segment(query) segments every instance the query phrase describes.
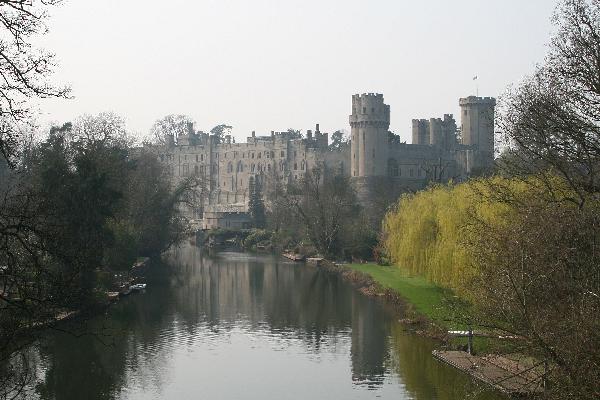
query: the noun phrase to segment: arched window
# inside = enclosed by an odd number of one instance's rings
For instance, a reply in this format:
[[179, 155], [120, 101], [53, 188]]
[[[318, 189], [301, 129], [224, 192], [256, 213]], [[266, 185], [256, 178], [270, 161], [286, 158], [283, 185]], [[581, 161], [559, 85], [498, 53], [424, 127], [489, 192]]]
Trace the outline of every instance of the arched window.
[[251, 167], [251, 172], [255, 172], [255, 164], [252, 164]]
[[227, 166], [227, 171], [228, 173], [232, 173], [233, 171], [233, 166], [231, 162], [229, 162]]
[[304, 159], [301, 163], [301, 170], [305, 170], [305, 162]]
[[238, 162], [237, 167], [237, 172], [243, 172], [243, 164], [240, 160], [240, 162]]
[[399, 175], [399, 170], [397, 160], [389, 158], [391, 159], [388, 159], [388, 176], [393, 177], [398, 177]]

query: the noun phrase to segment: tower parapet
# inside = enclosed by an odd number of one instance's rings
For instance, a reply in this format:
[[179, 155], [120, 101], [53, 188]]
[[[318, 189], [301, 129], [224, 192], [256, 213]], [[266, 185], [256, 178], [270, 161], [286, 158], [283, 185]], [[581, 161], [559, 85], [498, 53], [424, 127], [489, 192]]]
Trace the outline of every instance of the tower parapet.
[[351, 129], [351, 176], [358, 177], [384, 175], [386, 168], [386, 154], [388, 143], [388, 133], [390, 121], [390, 107], [384, 103], [383, 94], [367, 93], [361, 95], [357, 94], [352, 96], [352, 113], [349, 117]]

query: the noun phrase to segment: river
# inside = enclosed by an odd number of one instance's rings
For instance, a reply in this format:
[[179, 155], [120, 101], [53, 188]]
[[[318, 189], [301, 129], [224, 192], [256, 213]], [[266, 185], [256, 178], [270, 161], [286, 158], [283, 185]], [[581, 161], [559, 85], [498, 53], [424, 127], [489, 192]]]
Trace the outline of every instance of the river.
[[487, 400], [501, 399], [497, 395], [475, 385], [469, 378], [432, 358], [433, 341], [404, 331], [395, 314], [379, 302], [361, 295], [339, 277], [311, 267], [286, 261], [278, 257], [225, 251], [210, 255], [193, 246], [185, 246], [172, 253], [170, 267], [155, 265], [147, 279], [148, 287], [145, 293], [130, 296], [110, 307], [107, 313], [73, 329], [78, 333], [53, 333], [31, 348], [30, 354], [35, 366], [38, 382], [31, 385], [27, 398], [68, 399], [398, 399], [448, 400], [469, 398]]

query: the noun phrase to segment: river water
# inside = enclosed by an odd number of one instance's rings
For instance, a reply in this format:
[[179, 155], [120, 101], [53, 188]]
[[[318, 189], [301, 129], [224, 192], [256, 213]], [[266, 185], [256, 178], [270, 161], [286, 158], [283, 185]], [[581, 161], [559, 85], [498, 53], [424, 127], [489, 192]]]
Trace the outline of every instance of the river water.
[[404, 331], [394, 314], [379, 302], [361, 295], [339, 277], [305, 265], [288, 262], [278, 257], [234, 252], [222, 252], [210, 255], [195, 247], [186, 246], [173, 253], [170, 267], [155, 266], [147, 279], [148, 287], [145, 293], [130, 296], [111, 307], [106, 314], [74, 329], [80, 334], [54, 333], [31, 349], [39, 380], [27, 397], [55, 399], [399, 399], [449, 400], [469, 398], [487, 400], [500, 399], [496, 395], [476, 386], [463, 374], [434, 360], [430, 354], [436, 343]]

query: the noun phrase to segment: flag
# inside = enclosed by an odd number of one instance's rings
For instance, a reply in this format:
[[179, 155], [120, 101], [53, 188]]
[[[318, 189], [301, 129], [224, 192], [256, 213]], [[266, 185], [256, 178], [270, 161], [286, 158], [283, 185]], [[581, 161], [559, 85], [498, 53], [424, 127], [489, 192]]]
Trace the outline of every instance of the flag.
[[478, 76], [474, 76], [473, 79], [473, 80], [477, 80], [478, 78]]

